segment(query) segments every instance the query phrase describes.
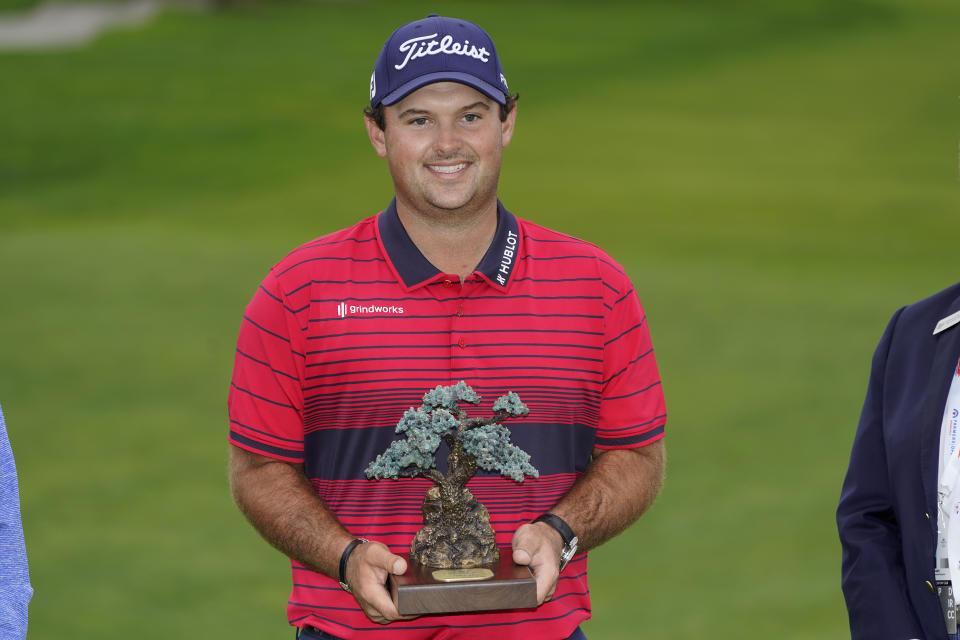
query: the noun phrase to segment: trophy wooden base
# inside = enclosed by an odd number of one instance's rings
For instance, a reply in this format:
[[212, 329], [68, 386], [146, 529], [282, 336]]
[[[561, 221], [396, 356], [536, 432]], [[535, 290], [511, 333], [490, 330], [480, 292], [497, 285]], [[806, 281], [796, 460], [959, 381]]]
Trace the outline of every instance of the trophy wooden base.
[[[393, 600], [401, 615], [414, 615], [530, 608], [537, 607], [536, 583], [528, 566], [513, 564], [511, 548], [501, 548], [499, 563], [480, 567], [488, 571], [466, 570], [441, 570], [409, 561], [407, 572], [401, 576], [390, 575], [389, 584]], [[481, 574], [490, 576], [485, 578], [470, 578], [471, 574]]]

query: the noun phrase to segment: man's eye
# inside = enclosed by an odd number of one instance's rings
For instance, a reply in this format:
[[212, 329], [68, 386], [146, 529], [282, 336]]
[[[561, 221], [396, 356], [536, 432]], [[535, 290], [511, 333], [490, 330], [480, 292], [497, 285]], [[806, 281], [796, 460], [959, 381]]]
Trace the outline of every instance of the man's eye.
[[470, 113], [464, 115], [464, 119], [468, 122], [472, 122], [476, 121], [480, 119], [480, 116], [477, 114]]
[[418, 126], [422, 126], [426, 124], [427, 124], [427, 119], [423, 117], [419, 117], [421, 118], [416, 118], [412, 120], [411, 119], [411, 124], [417, 125]]

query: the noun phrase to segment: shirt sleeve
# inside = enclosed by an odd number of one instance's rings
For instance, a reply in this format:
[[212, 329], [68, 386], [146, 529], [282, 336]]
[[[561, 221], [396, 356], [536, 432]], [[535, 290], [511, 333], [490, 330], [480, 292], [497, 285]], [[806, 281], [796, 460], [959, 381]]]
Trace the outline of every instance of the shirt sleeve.
[[258, 454], [290, 462], [300, 463], [304, 462], [303, 401], [302, 386], [305, 354], [303, 333], [292, 309], [287, 304], [278, 279], [271, 273], [261, 284], [245, 311], [240, 328], [228, 401], [230, 425], [229, 443]]
[[633, 448], [649, 444], [663, 437], [666, 420], [665, 402], [645, 313], [631, 283], [622, 269], [607, 264], [608, 269], [603, 278], [607, 311], [604, 348], [604, 374], [600, 416], [595, 446], [600, 449]]
[[0, 640], [22, 640], [26, 638], [28, 621], [28, 608], [33, 592], [30, 582], [27, 558], [21, 520], [17, 474], [12, 451], [7, 434], [2, 411], [0, 409]]

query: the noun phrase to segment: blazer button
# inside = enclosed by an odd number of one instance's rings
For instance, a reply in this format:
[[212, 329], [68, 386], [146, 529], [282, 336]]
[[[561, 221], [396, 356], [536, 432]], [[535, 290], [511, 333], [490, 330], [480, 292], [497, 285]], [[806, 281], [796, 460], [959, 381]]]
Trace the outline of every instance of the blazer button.
[[928, 580], [929, 581], [925, 581], [925, 583], [927, 587], [930, 591], [931, 593], [936, 594], [936, 589], [935, 589], [933, 584]]
[[930, 520], [930, 516], [928, 512], [925, 512], [924, 515], [925, 519]]

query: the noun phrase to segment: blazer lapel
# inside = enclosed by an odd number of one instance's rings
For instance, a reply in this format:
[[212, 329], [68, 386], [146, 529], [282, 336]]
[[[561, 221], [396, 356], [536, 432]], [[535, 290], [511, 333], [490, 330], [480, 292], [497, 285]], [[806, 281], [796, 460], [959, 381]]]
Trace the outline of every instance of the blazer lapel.
[[[940, 434], [944, 409], [952, 380], [952, 375], [958, 365], [960, 354], [960, 323], [934, 336], [935, 352], [930, 371], [924, 402], [922, 417], [921, 450], [921, 472], [925, 496], [927, 501], [926, 510], [931, 516], [931, 526], [935, 540], [936, 532], [936, 519], [938, 475], [940, 448]], [[943, 316], [947, 316], [960, 310], [960, 298], [957, 298]], [[923, 329], [932, 333], [939, 316], [931, 326]]]

